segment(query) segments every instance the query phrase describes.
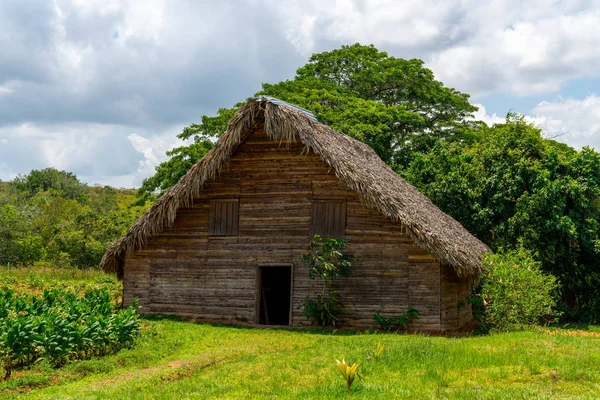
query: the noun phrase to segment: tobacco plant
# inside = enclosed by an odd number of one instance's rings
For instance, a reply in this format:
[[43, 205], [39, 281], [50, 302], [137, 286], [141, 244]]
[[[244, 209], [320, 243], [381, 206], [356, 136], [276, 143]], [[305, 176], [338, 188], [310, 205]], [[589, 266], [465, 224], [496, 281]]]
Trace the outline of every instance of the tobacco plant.
[[137, 303], [122, 311], [111, 299], [107, 290], [91, 290], [80, 296], [74, 293], [60, 290], [48, 290], [41, 296], [23, 294], [17, 296], [11, 290], [0, 294], [0, 361], [5, 373], [4, 379], [8, 379], [15, 369], [31, 365], [42, 359], [57, 367], [72, 361], [115, 352], [122, 348], [131, 346], [139, 332], [139, 320]]

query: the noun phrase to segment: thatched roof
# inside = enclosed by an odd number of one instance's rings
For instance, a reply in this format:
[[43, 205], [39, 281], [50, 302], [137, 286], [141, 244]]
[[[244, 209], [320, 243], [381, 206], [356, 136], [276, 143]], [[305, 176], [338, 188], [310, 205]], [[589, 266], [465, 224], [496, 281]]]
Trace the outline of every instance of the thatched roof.
[[358, 194], [365, 205], [378, 210], [389, 218], [403, 223], [416, 243], [430, 252], [443, 262], [453, 266], [459, 276], [479, 277], [482, 269], [481, 261], [483, 254], [489, 251], [488, 247], [474, 237], [458, 222], [435, 206], [431, 201], [387, 166], [369, 146], [317, 122], [305, 110], [288, 106], [282, 102], [266, 98], [249, 99], [230, 121], [227, 130], [209, 152], [183, 176], [179, 182], [164, 193], [130, 229], [127, 233], [108, 248], [101, 262], [101, 267], [108, 272], [116, 272], [121, 278], [124, 259], [132, 250], [144, 248], [151, 238], [161, 233], [165, 227], [171, 226], [180, 207], [190, 207], [192, 198], [201, 191], [205, 182], [215, 179], [227, 163], [238, 146], [245, 141], [258, 122], [264, 122], [264, 129], [267, 135], [277, 141], [299, 141], [308, 147], [330, 166], [337, 176]]

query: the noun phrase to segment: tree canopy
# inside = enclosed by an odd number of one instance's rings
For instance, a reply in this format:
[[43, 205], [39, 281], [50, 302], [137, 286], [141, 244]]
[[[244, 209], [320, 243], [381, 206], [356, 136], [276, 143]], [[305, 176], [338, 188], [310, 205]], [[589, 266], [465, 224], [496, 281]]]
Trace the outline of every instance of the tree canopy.
[[479, 140], [467, 145], [443, 142], [438, 142], [431, 152], [415, 154], [414, 160], [403, 175], [443, 210], [458, 220], [472, 233], [496, 251], [527, 249], [542, 265], [543, 269], [557, 277], [562, 284], [561, 295], [564, 304], [581, 314], [600, 320], [600, 285], [600, 154], [587, 147], [578, 152], [564, 145], [543, 138], [541, 130], [525, 121], [520, 115], [509, 114], [505, 123], [485, 128]]

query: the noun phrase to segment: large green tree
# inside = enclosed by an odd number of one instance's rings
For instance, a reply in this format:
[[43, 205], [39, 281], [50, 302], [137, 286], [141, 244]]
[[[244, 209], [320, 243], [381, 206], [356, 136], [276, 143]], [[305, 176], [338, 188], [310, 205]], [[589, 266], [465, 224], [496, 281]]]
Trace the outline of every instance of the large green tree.
[[[468, 119], [477, 108], [470, 104], [468, 95], [446, 87], [436, 79], [431, 71], [423, 66], [423, 62], [416, 59], [407, 60], [390, 56], [374, 47], [357, 44], [330, 51], [312, 55], [307, 64], [298, 69], [294, 79], [273, 84], [265, 83], [256, 95], [268, 95], [301, 106], [313, 112], [319, 121], [370, 145], [384, 161], [399, 170], [408, 166], [413, 152], [428, 152], [439, 140], [456, 141], [470, 140], [474, 131], [480, 124]], [[139, 193], [142, 198], [150, 193], [163, 191], [174, 184], [209, 148], [209, 140], [220, 136], [226, 129], [227, 123], [241, 103], [237, 103], [233, 108], [219, 109], [216, 116], [202, 116], [201, 122], [185, 128], [178, 138], [185, 139], [193, 138], [196, 145], [175, 149], [170, 160], [158, 166], [154, 176], [144, 181]]]

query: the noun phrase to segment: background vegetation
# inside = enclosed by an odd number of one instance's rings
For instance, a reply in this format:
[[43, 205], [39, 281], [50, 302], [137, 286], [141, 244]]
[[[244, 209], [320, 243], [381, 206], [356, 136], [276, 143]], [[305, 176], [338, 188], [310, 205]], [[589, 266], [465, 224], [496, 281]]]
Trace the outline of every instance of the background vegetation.
[[19, 176], [10, 182], [0, 183], [0, 265], [32, 265], [40, 262], [54, 266], [71, 266], [85, 268], [97, 266], [107, 246], [121, 236], [145, 210], [146, 206], [130, 206], [135, 199], [135, 190], [119, 190], [106, 186], [88, 186], [80, 182], [74, 174], [52, 168], [42, 170], [33, 170], [29, 174]]

